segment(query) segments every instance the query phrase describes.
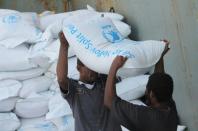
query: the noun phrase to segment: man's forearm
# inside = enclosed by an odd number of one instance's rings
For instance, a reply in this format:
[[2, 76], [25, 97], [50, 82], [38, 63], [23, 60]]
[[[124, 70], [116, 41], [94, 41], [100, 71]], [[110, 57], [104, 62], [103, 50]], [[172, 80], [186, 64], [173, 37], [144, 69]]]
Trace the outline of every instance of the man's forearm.
[[157, 62], [155, 66], [154, 73], [165, 73], [164, 65], [164, 61], [162, 56], [158, 62]]
[[115, 86], [116, 80], [116, 76], [117, 70], [115, 69], [110, 69], [107, 79], [105, 89], [104, 101], [104, 105], [108, 107], [110, 109], [111, 109], [114, 97], [116, 96], [116, 90]]
[[68, 66], [68, 57], [67, 59], [68, 55], [68, 46], [63, 45], [66, 44], [62, 42], [60, 46], [59, 56], [57, 64], [57, 74], [58, 82], [62, 89], [67, 90], [67, 82]]

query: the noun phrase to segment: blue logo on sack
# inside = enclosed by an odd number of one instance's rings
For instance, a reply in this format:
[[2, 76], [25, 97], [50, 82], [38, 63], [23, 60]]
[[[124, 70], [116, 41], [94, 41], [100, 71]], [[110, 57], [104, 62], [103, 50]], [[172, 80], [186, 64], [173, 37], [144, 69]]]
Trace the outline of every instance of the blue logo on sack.
[[123, 39], [120, 34], [115, 28], [110, 25], [106, 25], [102, 27], [103, 31], [104, 32], [102, 32], [104, 37], [110, 42], [112, 43], [116, 43], [122, 41]]
[[21, 18], [22, 17], [16, 14], [10, 14], [3, 17], [3, 22], [6, 23], [10, 24], [15, 23], [17, 23]]

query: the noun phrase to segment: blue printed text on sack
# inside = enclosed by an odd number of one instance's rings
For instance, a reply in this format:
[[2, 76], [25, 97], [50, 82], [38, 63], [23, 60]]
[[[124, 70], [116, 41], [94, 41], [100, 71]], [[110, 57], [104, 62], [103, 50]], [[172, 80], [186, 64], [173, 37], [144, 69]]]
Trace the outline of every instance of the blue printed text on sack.
[[98, 57], [104, 57], [115, 56], [119, 55], [124, 56], [130, 58], [135, 58], [135, 57], [130, 51], [126, 50], [119, 49], [113, 50], [105, 50], [99, 49], [93, 46], [92, 41], [78, 30], [78, 28], [71, 24], [70, 24], [66, 26], [67, 31], [75, 38], [80, 45], [84, 46], [84, 48], [88, 50], [92, 53], [96, 55]]

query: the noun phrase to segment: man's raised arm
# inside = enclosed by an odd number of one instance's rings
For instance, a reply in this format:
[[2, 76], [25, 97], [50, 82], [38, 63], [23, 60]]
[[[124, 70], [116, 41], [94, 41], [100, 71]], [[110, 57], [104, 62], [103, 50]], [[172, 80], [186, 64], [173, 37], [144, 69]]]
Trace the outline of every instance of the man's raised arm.
[[169, 51], [169, 42], [167, 40], [163, 40], [166, 44], [165, 48], [161, 56], [160, 60], [156, 63], [154, 71], [154, 73], [165, 73], [164, 65], [164, 61], [163, 58], [165, 54]]
[[67, 93], [68, 89], [68, 80], [67, 76], [68, 72], [68, 49], [69, 45], [63, 33], [64, 32], [60, 32], [59, 34], [60, 44], [59, 59], [58, 57], [57, 67], [56, 72], [57, 70], [57, 76], [58, 82], [60, 87], [63, 92]]
[[116, 74], [119, 68], [122, 67], [127, 59], [128, 58], [125, 58], [121, 56], [117, 56], [114, 60], [110, 68], [110, 69], [107, 79], [105, 89], [104, 101], [104, 105], [110, 109], [111, 109], [113, 101], [113, 100], [116, 96], [116, 85], [115, 87], [116, 81]]

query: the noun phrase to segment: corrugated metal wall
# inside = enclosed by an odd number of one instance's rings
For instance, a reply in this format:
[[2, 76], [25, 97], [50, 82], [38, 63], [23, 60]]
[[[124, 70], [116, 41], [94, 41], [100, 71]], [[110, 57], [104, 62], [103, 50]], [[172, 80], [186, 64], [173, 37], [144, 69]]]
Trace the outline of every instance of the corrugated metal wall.
[[111, 6], [115, 7], [116, 12], [123, 14], [125, 16], [126, 20], [132, 27], [132, 39], [144, 40], [153, 39], [160, 40], [164, 38], [170, 40], [171, 44], [171, 49], [165, 58], [165, 66], [167, 73], [171, 74], [174, 79], [175, 84], [174, 95], [181, 120], [183, 124], [187, 125], [190, 131], [198, 131], [198, 71], [198, 8], [198, 0], [73, 0], [73, 5], [74, 9], [78, 9], [86, 7], [87, 2], [92, 6], [100, 10], [108, 11]]
[[[197, 131], [198, 129], [198, 70], [197, 72], [198, 64], [198, 0], [72, 0], [73, 9], [78, 9], [85, 8], [87, 3], [101, 11], [108, 11], [111, 6], [115, 7], [116, 12], [123, 14], [125, 16], [126, 20], [132, 27], [132, 33], [131, 38], [137, 40], [144, 40], [153, 39], [160, 40], [165, 38], [171, 41], [171, 49], [165, 58], [165, 66], [167, 73], [171, 74], [174, 79], [175, 83], [174, 98], [176, 101], [178, 110], [181, 120], [183, 124], [187, 125], [190, 131]], [[35, 11], [39, 13], [45, 10], [53, 10], [58, 12], [62, 12], [67, 9], [66, 0], [0, 0], [0, 7], [5, 8], [16, 9], [20, 11]]]

